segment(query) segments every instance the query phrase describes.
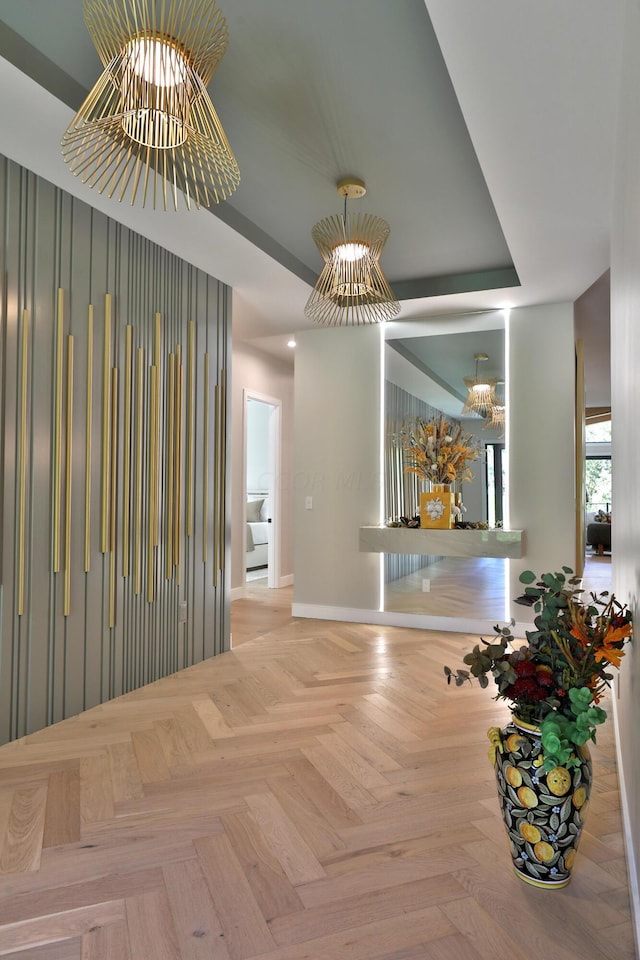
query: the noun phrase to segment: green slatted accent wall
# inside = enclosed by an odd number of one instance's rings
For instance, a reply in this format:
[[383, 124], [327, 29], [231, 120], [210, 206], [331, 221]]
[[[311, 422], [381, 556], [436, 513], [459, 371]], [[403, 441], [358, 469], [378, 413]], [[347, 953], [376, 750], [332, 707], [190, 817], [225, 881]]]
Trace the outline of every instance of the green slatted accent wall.
[[230, 367], [230, 291], [226, 286], [12, 162], [0, 158], [0, 743], [17, 738], [228, 649], [227, 506], [227, 371]]

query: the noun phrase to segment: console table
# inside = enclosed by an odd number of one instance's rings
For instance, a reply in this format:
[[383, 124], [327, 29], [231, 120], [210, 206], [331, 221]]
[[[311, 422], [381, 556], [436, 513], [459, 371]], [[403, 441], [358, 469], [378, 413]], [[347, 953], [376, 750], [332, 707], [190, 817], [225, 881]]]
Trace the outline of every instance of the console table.
[[359, 552], [375, 552], [379, 553], [425, 555], [456, 557], [487, 557], [516, 559], [522, 557], [524, 550], [524, 530], [489, 529], [485, 530], [412, 528], [402, 527], [364, 526], [359, 529]]

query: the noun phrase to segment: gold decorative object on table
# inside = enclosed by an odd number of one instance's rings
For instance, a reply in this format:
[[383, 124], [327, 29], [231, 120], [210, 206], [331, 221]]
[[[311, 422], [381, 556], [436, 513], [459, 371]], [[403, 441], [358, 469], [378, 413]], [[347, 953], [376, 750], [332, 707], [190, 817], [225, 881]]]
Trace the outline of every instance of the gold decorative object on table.
[[450, 529], [454, 524], [455, 514], [453, 509], [455, 501], [455, 495], [450, 484], [431, 483], [431, 490], [420, 492], [420, 527], [430, 527], [440, 529]]
[[473, 435], [464, 432], [461, 424], [440, 415], [430, 421], [418, 416], [403, 424], [397, 438], [402, 447], [405, 470], [430, 483], [430, 489], [420, 492], [420, 523], [422, 527], [446, 529], [454, 525], [456, 500], [452, 485], [464, 481], [470, 482], [474, 477], [468, 465], [480, 456], [479, 448]]

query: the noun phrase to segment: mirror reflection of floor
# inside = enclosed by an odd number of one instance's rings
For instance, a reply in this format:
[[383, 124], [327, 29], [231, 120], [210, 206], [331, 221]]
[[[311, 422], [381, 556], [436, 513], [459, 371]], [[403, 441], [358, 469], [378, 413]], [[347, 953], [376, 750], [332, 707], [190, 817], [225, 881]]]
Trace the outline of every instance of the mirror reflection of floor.
[[[505, 615], [505, 582], [507, 563], [504, 559], [447, 557], [441, 558], [437, 562], [414, 573], [387, 584], [385, 588], [385, 610], [396, 612], [436, 616], [485, 618], [503, 620]], [[429, 582], [429, 592], [423, 591], [423, 579]]]
[[[437, 563], [385, 585], [385, 611], [435, 616], [487, 618], [500, 620], [508, 619], [505, 613], [505, 581], [507, 574], [507, 561], [494, 558], [441, 558]], [[611, 556], [586, 555], [582, 586], [585, 590], [598, 592], [611, 589]], [[429, 592], [423, 592], [423, 580], [429, 581]]]

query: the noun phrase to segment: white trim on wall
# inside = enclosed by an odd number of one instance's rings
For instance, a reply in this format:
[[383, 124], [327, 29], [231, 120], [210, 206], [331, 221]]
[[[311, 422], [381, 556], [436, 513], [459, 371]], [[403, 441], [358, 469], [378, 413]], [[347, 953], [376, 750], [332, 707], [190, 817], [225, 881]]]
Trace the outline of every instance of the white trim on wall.
[[[302, 618], [403, 627], [442, 632], [471, 633], [487, 639], [493, 637], [493, 621], [486, 619], [443, 617], [375, 610], [300, 603], [292, 603], [292, 616]], [[526, 630], [531, 630], [531, 623], [516, 623], [511, 625], [514, 637], [524, 639], [526, 635]]]

